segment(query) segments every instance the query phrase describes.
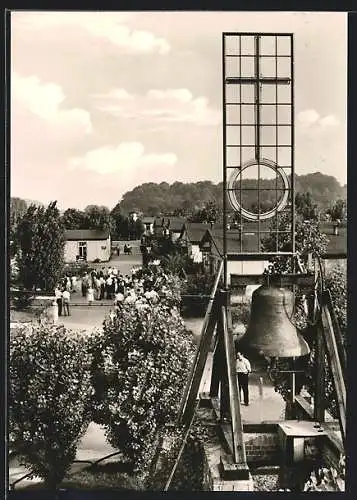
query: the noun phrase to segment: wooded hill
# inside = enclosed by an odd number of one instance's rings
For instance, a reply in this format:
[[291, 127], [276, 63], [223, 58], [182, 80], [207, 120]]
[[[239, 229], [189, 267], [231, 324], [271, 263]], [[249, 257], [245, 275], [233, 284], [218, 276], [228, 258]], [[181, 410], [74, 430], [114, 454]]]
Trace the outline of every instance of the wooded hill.
[[[159, 183], [145, 183], [124, 194], [120, 203], [120, 210], [125, 213], [136, 210], [146, 215], [171, 214], [179, 214], [184, 215], [202, 207], [208, 201], [214, 201], [222, 207], [222, 183], [215, 184], [210, 181], [200, 181], [195, 183], [188, 183], [176, 182], [171, 185], [165, 182]], [[335, 177], [325, 175], [319, 172], [310, 174], [295, 176], [295, 184], [296, 192], [304, 193], [309, 192], [313, 200], [322, 209], [327, 209], [334, 200], [347, 198], [347, 186], [341, 186]], [[275, 187], [275, 180], [264, 180], [263, 188], [267, 189], [264, 200], [267, 205], [274, 203], [276, 192], [267, 190]], [[252, 200], [245, 199], [243, 204], [247, 207], [253, 204], [257, 197], [255, 192], [251, 191]], [[254, 180], [245, 178], [242, 182], [243, 187], [254, 187]]]

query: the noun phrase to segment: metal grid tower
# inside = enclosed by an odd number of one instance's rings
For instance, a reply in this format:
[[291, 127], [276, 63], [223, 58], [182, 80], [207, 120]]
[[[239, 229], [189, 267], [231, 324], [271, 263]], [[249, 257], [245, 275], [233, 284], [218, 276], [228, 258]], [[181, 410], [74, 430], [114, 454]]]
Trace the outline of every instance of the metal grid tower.
[[[262, 244], [265, 238], [274, 236], [275, 248], [273, 254], [293, 255], [295, 250], [294, 171], [294, 87], [293, 58], [293, 35], [284, 33], [223, 33], [223, 178], [224, 194], [223, 203], [224, 219], [223, 250], [225, 261], [232, 260], [267, 259], [267, 253], [262, 250]], [[227, 247], [227, 238], [236, 239], [235, 251], [230, 253]]]

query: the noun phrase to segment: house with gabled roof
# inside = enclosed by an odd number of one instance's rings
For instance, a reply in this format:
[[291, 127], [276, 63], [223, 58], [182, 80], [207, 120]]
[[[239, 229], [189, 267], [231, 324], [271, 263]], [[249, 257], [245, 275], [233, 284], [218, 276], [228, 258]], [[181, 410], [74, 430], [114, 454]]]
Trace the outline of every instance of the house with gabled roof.
[[196, 262], [199, 263], [203, 261], [203, 255], [200, 247], [202, 238], [211, 226], [210, 224], [204, 223], [193, 223], [187, 222], [182, 229], [180, 234], [178, 240], [183, 246], [186, 246], [188, 255]]
[[65, 236], [64, 259], [66, 263], [81, 261], [92, 262], [96, 260], [103, 262], [109, 261], [111, 256], [111, 239], [109, 230], [74, 229], [65, 231]]

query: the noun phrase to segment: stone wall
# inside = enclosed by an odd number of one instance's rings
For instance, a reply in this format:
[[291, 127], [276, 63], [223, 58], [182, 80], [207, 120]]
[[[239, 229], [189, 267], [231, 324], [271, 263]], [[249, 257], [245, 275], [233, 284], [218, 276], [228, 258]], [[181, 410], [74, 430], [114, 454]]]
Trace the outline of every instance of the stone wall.
[[251, 474], [249, 479], [241, 480], [229, 480], [221, 478], [220, 465], [221, 457], [227, 456], [221, 444], [220, 433], [218, 426], [212, 426], [209, 430], [209, 437], [205, 442], [203, 446], [203, 472], [202, 491], [254, 491], [254, 486]]
[[247, 461], [248, 463], [275, 464], [279, 464], [280, 453], [277, 429], [275, 432], [244, 433], [244, 438]]

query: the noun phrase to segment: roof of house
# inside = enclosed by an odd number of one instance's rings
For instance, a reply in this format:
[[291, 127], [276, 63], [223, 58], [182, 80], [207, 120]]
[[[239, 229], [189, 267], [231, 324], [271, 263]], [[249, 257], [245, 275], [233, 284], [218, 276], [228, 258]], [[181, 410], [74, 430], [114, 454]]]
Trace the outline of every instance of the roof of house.
[[[257, 234], [246, 233], [243, 235], [242, 244], [241, 243], [240, 236], [238, 232], [236, 233], [227, 233], [227, 253], [255, 252], [259, 252], [258, 239]], [[212, 252], [222, 255], [223, 253], [223, 229], [218, 230], [216, 229], [210, 229], [209, 232], [212, 238], [213, 242], [212, 248]]]
[[169, 229], [172, 231], [176, 232], [180, 232], [185, 224], [186, 224], [186, 219], [182, 217], [169, 217], [164, 221], [169, 223]]
[[109, 230], [97, 230], [77, 229], [71, 230], [65, 230], [65, 239], [68, 241], [79, 241], [100, 240], [107, 240], [109, 236]]
[[199, 223], [187, 223], [185, 226], [185, 231], [187, 239], [192, 243], [199, 243], [204, 235], [209, 230], [210, 226], [209, 224]]
[[[322, 223], [320, 226], [321, 231], [328, 239], [327, 249], [322, 258], [345, 258], [347, 255], [347, 227], [342, 225], [338, 230], [338, 235], [334, 234], [334, 223]], [[241, 248], [239, 237], [239, 233], [229, 232], [227, 234], [227, 251], [230, 253], [237, 252], [258, 252], [258, 234], [248, 231], [256, 231], [257, 229], [253, 224], [243, 226], [243, 232], [244, 236]], [[215, 245], [212, 246], [212, 251], [215, 252], [215, 250], [222, 254], [223, 250], [223, 227], [214, 227], [208, 231], [214, 241]]]

